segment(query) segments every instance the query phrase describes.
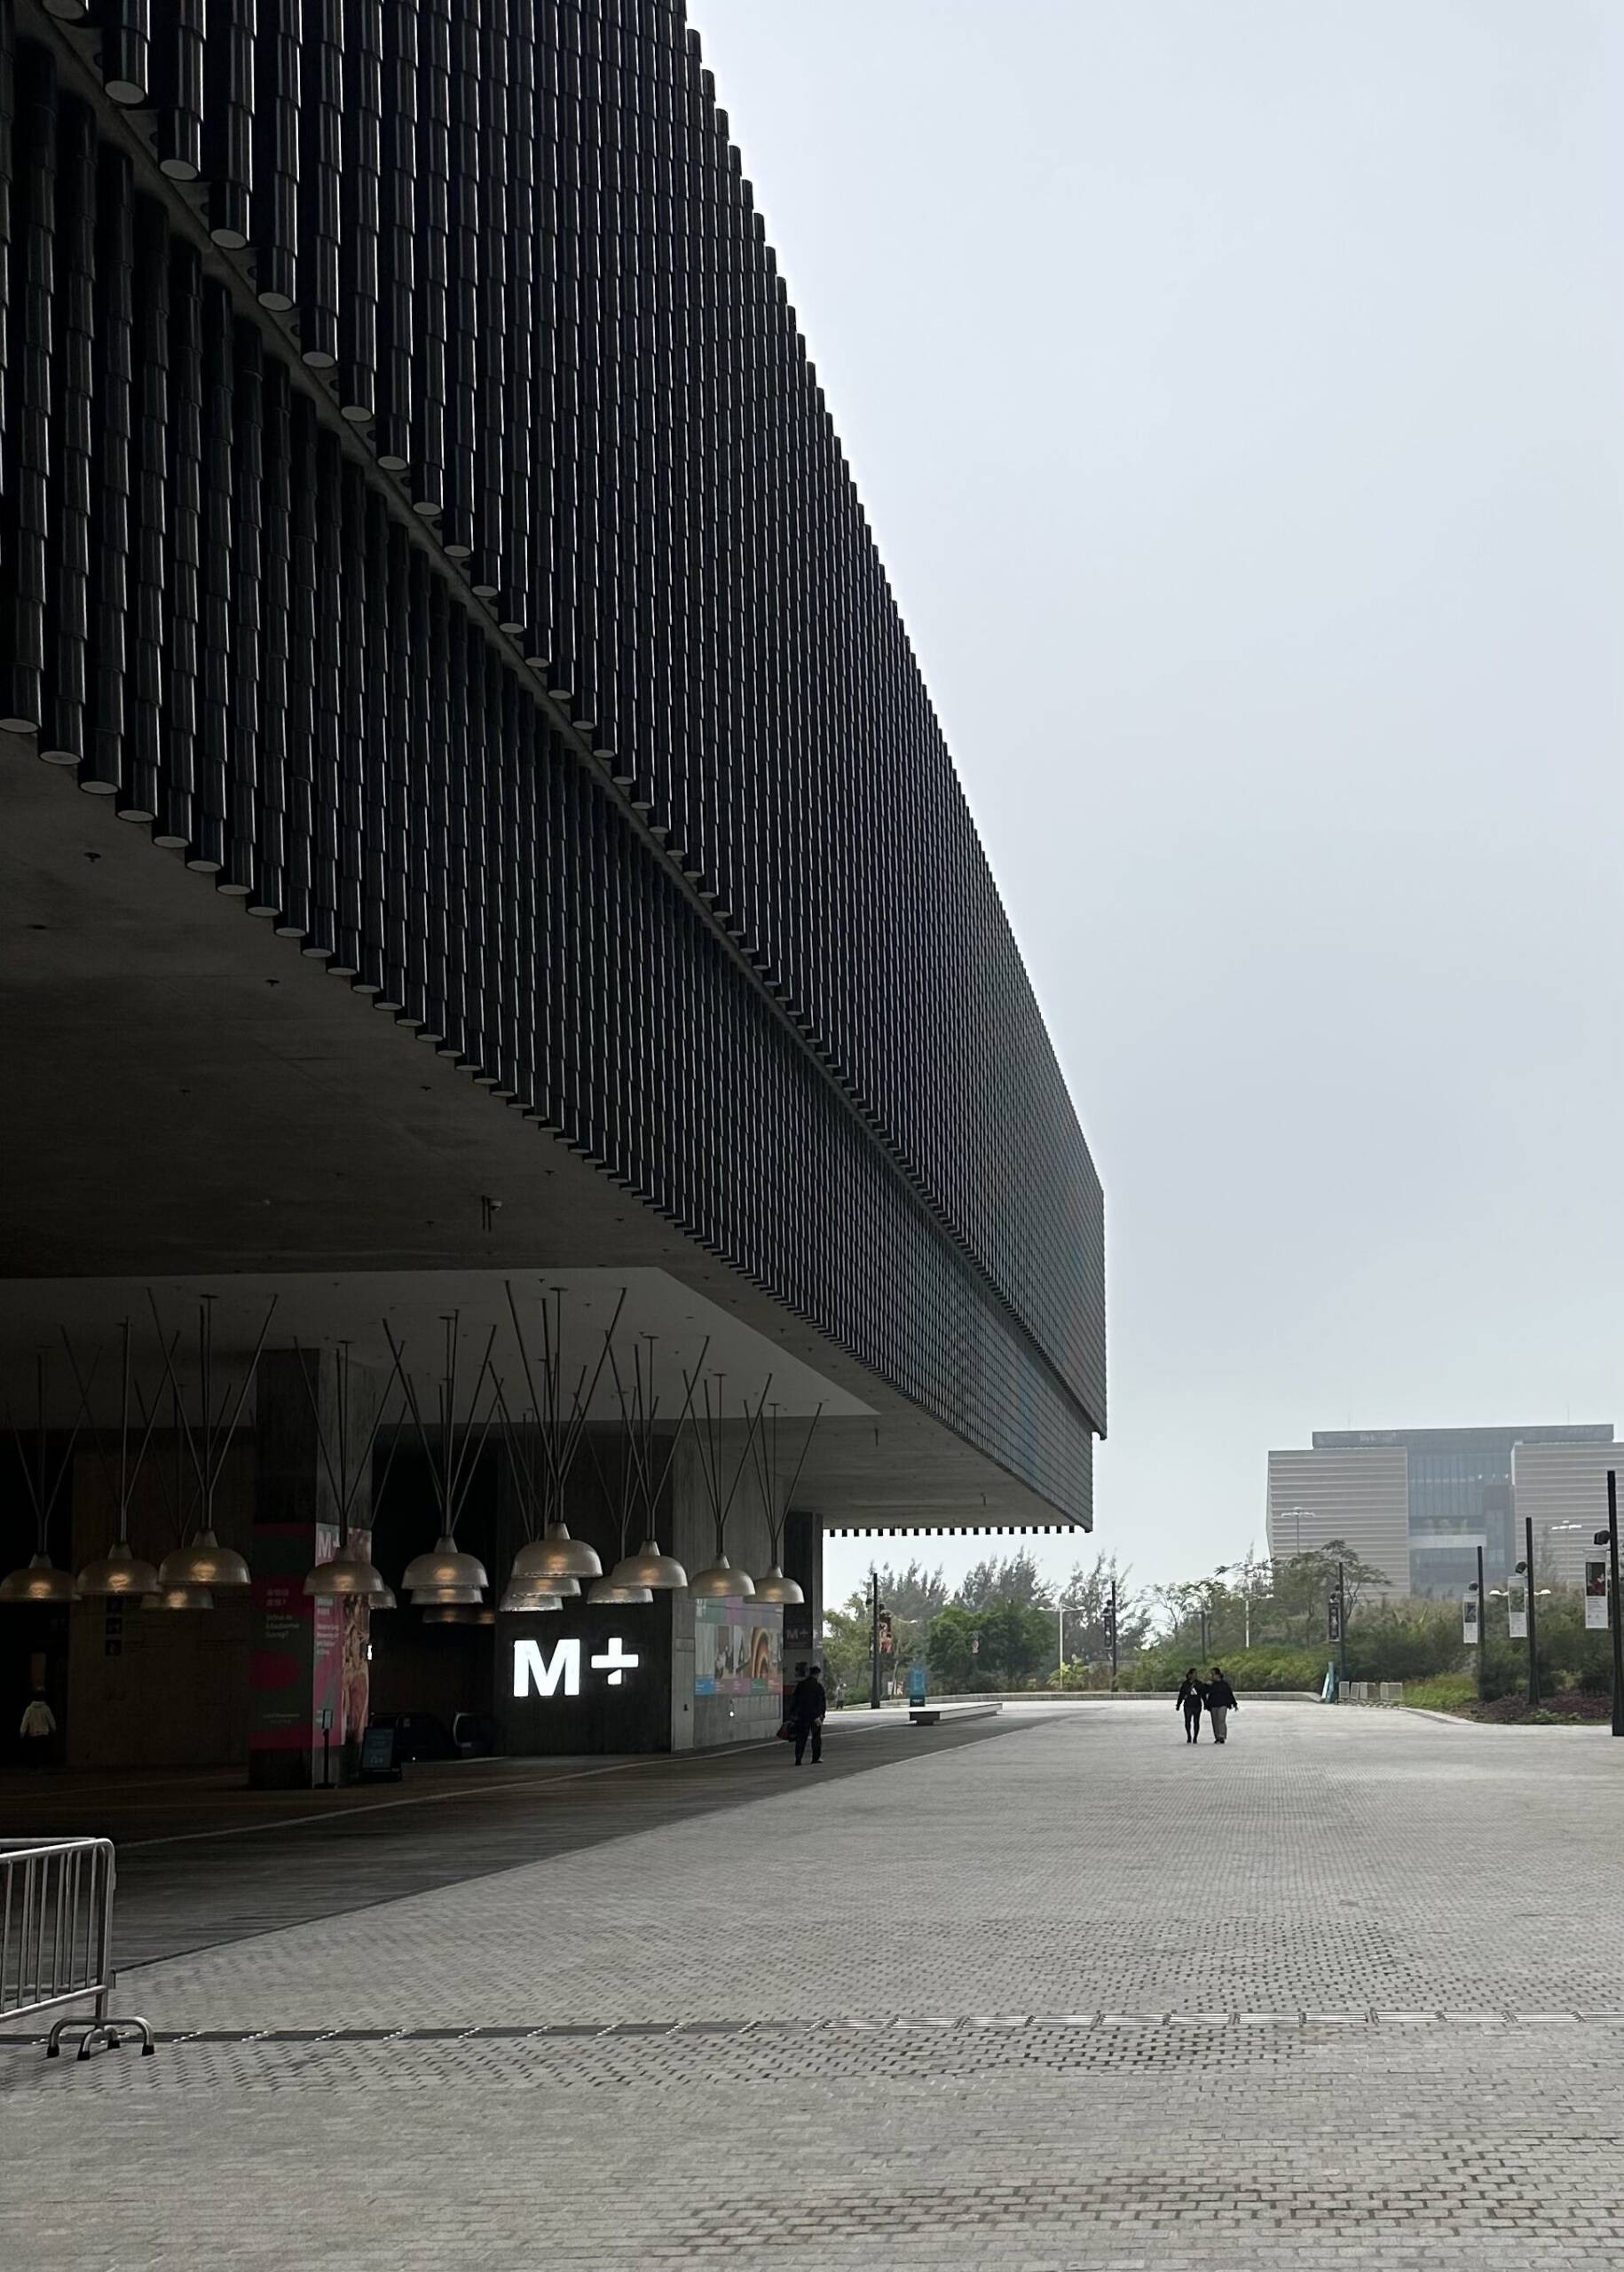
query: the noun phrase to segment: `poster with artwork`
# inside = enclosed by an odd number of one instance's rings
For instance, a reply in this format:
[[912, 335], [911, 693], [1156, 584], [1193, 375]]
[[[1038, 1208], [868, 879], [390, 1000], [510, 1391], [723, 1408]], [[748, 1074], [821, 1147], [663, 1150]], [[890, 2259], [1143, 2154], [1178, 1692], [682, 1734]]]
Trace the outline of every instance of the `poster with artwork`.
[[1508, 1629], [1510, 1639], [1525, 1639], [1527, 1632], [1527, 1594], [1526, 1581], [1514, 1574], [1508, 1582]]
[[1467, 1594], [1462, 1599], [1462, 1637], [1465, 1645], [1476, 1645], [1479, 1638], [1479, 1605], [1476, 1592]]
[[695, 1692], [697, 1696], [778, 1695], [783, 1686], [782, 1613], [777, 1607], [745, 1600], [700, 1599], [695, 1602]]
[[1607, 1563], [1604, 1557], [1586, 1558], [1584, 1567], [1584, 1595], [1585, 1627], [1590, 1629], [1605, 1629], [1608, 1625], [1608, 1583]]

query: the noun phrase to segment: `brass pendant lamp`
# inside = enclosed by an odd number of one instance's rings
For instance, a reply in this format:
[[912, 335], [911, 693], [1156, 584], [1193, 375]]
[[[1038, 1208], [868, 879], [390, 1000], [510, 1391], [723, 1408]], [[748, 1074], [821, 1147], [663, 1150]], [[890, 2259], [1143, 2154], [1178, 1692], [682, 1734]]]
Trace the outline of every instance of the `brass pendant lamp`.
[[564, 1517], [567, 1486], [583, 1442], [590, 1443], [587, 1416], [606, 1362], [612, 1363], [612, 1339], [627, 1297], [621, 1289], [589, 1381], [584, 1365], [564, 1414], [563, 1291], [543, 1289], [540, 1298], [540, 1354], [533, 1357], [512, 1281], [504, 1286], [516, 1347], [532, 1401], [522, 1439], [503, 1406], [504, 1433], [527, 1538], [516, 1555], [501, 1607], [517, 1613], [557, 1608], [563, 1598], [575, 1598], [603, 1579], [600, 1554], [588, 1542], [572, 1537]]
[[[675, 1558], [661, 1554], [655, 1537], [658, 1507], [684, 1426], [691, 1416], [691, 1387], [664, 1458], [657, 1471], [659, 1400], [656, 1380], [656, 1336], [649, 1334], [646, 1374], [642, 1352], [634, 1347], [630, 1393], [611, 1353], [611, 1364], [622, 1420], [622, 1456], [619, 1497], [619, 1558], [611, 1571], [592, 1586], [587, 1599], [596, 1605], [646, 1605], [657, 1592], [686, 1590], [687, 1570]], [[627, 1552], [632, 1515], [640, 1507], [646, 1537], [637, 1555]], [[700, 1365], [709, 1345], [708, 1337], [701, 1350]]]
[[745, 1470], [749, 1463], [772, 1382], [769, 1374], [753, 1416], [745, 1399], [743, 1416], [748, 1423], [746, 1437], [730, 1485], [724, 1485], [725, 1427], [721, 1377], [719, 1373], [713, 1405], [709, 1380], [704, 1384], [704, 1426], [696, 1428], [702, 1475], [715, 1527], [716, 1552], [713, 1564], [690, 1579], [690, 1591], [697, 1598], [720, 1599], [747, 1599], [755, 1596], [755, 1582], [747, 1571], [732, 1566], [725, 1550], [725, 1525]]
[[168, 1348], [164, 1360], [184, 1441], [197, 1481], [200, 1523], [192, 1539], [164, 1558], [158, 1571], [162, 1589], [200, 1588], [209, 1592], [245, 1590], [251, 1581], [245, 1558], [217, 1542], [214, 1526], [215, 1495], [254, 1380], [279, 1298], [272, 1295], [252, 1354], [233, 1404], [228, 1384], [217, 1411], [214, 1400], [215, 1355], [213, 1297], [205, 1295], [199, 1303], [200, 1423], [195, 1434], [188, 1420]]
[[771, 1545], [772, 1564], [755, 1589], [757, 1600], [784, 1605], [804, 1604], [805, 1593], [799, 1582], [784, 1575], [781, 1565], [784, 1528], [823, 1408], [821, 1402], [813, 1415], [795, 1466], [786, 1488], [779, 1488], [779, 1409], [772, 1405], [768, 1428], [759, 1432], [756, 1441], [757, 1471], [763, 1507], [768, 1516]]
[[[458, 1419], [458, 1392], [461, 1345], [460, 1312], [445, 1316], [442, 1371], [437, 1386], [438, 1425], [432, 1432], [426, 1424], [416, 1386], [387, 1322], [384, 1328], [418, 1441], [427, 1460], [440, 1518], [440, 1534], [433, 1549], [412, 1558], [400, 1581], [414, 1606], [427, 1610], [471, 1610], [482, 1605], [489, 1575], [478, 1557], [458, 1547], [455, 1531], [491, 1428], [501, 1408], [501, 1384], [492, 1366], [497, 1329], [492, 1326], [465, 1417]], [[480, 1407], [489, 1384], [490, 1400], [481, 1422]], [[482, 1621], [436, 1617], [435, 1622]]]
[[37, 1352], [35, 1367], [36, 1416], [32, 1464], [24, 1448], [22, 1438], [12, 1422], [10, 1428], [35, 1520], [35, 1550], [28, 1564], [12, 1571], [0, 1582], [0, 1605], [32, 1605], [71, 1603], [77, 1596], [76, 1582], [71, 1571], [56, 1566], [50, 1558], [49, 1536], [51, 1519], [72, 1469], [74, 1451], [83, 1415], [83, 1399], [65, 1447], [51, 1468], [46, 1424], [46, 1352]]
[[[311, 1406], [321, 1459], [337, 1511], [340, 1543], [333, 1556], [312, 1566], [303, 1582], [304, 1594], [316, 1599], [362, 1600], [379, 1611], [396, 1607], [396, 1596], [370, 1557], [351, 1536], [351, 1518], [362, 1482], [371, 1479], [374, 1448], [399, 1369], [398, 1359], [380, 1396], [360, 1451], [351, 1459], [353, 1400], [351, 1343], [338, 1344], [334, 1387], [336, 1456], [329, 1447], [319, 1390], [296, 1342], [300, 1373]], [[369, 1529], [374, 1534], [382, 1495], [381, 1490], [371, 1502]]]
[[[121, 1407], [119, 1456], [116, 1478], [108, 1472], [116, 1503], [116, 1536], [106, 1554], [90, 1562], [78, 1573], [77, 1586], [81, 1599], [116, 1600], [132, 1597], [142, 1598], [159, 1590], [159, 1573], [153, 1564], [134, 1555], [129, 1541], [130, 1503], [152, 1439], [159, 1406], [156, 1398], [132, 1462], [130, 1455], [131, 1323], [127, 1318], [121, 1324]], [[88, 1384], [81, 1384], [82, 1401], [88, 1405]]]

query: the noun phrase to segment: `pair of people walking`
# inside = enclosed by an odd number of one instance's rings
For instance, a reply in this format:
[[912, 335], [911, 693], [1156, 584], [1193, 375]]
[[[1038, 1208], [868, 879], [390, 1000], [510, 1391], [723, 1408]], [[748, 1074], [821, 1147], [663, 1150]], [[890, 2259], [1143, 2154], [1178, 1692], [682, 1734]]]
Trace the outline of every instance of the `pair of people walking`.
[[1188, 1668], [1176, 1700], [1176, 1708], [1183, 1711], [1186, 1743], [1198, 1743], [1203, 1709], [1210, 1718], [1214, 1742], [1223, 1745], [1226, 1740], [1228, 1714], [1239, 1707], [1234, 1692], [1220, 1666], [1214, 1665], [1207, 1680], [1201, 1680], [1194, 1667]]

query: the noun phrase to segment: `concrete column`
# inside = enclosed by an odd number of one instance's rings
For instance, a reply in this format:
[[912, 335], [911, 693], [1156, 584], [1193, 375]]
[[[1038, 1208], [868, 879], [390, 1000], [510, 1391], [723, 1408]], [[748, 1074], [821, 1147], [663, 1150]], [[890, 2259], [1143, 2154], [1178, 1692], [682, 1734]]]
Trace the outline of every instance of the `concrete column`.
[[[256, 1379], [255, 1522], [249, 1556], [253, 1576], [249, 1668], [248, 1782], [264, 1787], [311, 1787], [322, 1781], [325, 1755], [335, 1781], [353, 1771], [367, 1714], [370, 1611], [365, 1603], [317, 1602], [303, 1591], [306, 1571], [337, 1550], [340, 1511], [333, 1479], [362, 1465], [381, 1384], [371, 1372], [351, 1364], [349, 1376], [349, 1439], [341, 1465], [337, 1357], [324, 1351], [264, 1352]], [[351, 1509], [351, 1534], [365, 1551], [370, 1549], [371, 1476], [362, 1472]]]
[[791, 1510], [784, 1521], [784, 1574], [799, 1582], [807, 1597], [804, 1606], [788, 1606], [784, 1613], [784, 1668], [786, 1683], [793, 1683], [800, 1664], [819, 1661], [824, 1603], [823, 1561], [824, 1530], [821, 1517], [816, 1512]]
[[[251, 1605], [242, 1595], [222, 1592], [209, 1612], [153, 1611], [130, 1599], [86, 1602], [71, 1612], [69, 1703], [66, 1716], [67, 1761], [71, 1768], [241, 1766], [246, 1756]], [[167, 1429], [154, 1436], [134, 1493], [129, 1530], [134, 1552], [158, 1566], [196, 1518], [190, 1462], [180, 1438]], [[116, 1532], [116, 1495], [100, 1453], [82, 1447], [74, 1463], [72, 1565], [77, 1568], [106, 1553]], [[225, 1463], [213, 1501], [219, 1542], [253, 1559], [254, 1457], [245, 1421]]]

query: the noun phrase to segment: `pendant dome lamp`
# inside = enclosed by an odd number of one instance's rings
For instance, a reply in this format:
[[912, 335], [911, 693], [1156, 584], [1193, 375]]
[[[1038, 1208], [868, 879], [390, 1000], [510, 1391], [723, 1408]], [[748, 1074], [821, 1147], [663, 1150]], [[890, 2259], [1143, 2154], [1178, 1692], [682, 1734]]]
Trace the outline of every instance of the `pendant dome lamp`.
[[71, 1603], [77, 1596], [76, 1582], [71, 1571], [56, 1567], [50, 1558], [49, 1539], [50, 1520], [72, 1469], [74, 1450], [83, 1414], [83, 1399], [66, 1445], [51, 1468], [46, 1426], [46, 1354], [43, 1348], [35, 1357], [36, 1416], [33, 1462], [29, 1460], [20, 1435], [13, 1424], [11, 1432], [35, 1519], [35, 1550], [28, 1564], [12, 1571], [0, 1582], [0, 1605], [17, 1605]]
[[0, 1603], [10, 1605], [72, 1603], [78, 1594], [73, 1573], [52, 1566], [48, 1553], [40, 1550], [31, 1558], [29, 1563], [11, 1572], [0, 1583]]
[[776, 1560], [761, 1580], [756, 1589], [756, 1599], [782, 1605], [804, 1604], [805, 1599], [804, 1590], [797, 1582], [786, 1576]]
[[662, 1552], [656, 1539], [645, 1538], [636, 1553], [621, 1558], [610, 1574], [611, 1582], [619, 1586], [654, 1590], [685, 1590], [690, 1583], [685, 1567], [674, 1557]]
[[561, 1580], [578, 1590], [583, 1581], [589, 1582], [603, 1574], [603, 1565], [597, 1551], [587, 1541], [574, 1539], [562, 1519], [548, 1523], [541, 1537], [531, 1541], [516, 1557], [512, 1574], [549, 1584]]
[[157, 1566], [134, 1554], [126, 1537], [122, 1535], [112, 1543], [106, 1555], [88, 1564], [77, 1574], [79, 1598], [111, 1600], [130, 1598], [143, 1598], [159, 1590]]
[[[372, 1476], [374, 1451], [399, 1368], [397, 1362], [377, 1401], [359, 1449], [353, 1456], [351, 1344], [339, 1344], [334, 1376], [333, 1416], [336, 1438], [335, 1450], [329, 1444], [318, 1385], [296, 1341], [300, 1375], [311, 1406], [320, 1456], [338, 1514], [339, 1544], [334, 1555], [313, 1565], [303, 1582], [304, 1594], [314, 1598], [364, 1601], [380, 1611], [396, 1607], [396, 1597], [370, 1556], [370, 1532], [366, 1544], [351, 1530], [351, 1520], [362, 1482]], [[375, 1529], [382, 1499], [382, 1488], [371, 1500], [371, 1527]]]
[[[587, 1601], [593, 1605], [649, 1605], [657, 1592], [686, 1590], [687, 1570], [673, 1557], [662, 1555], [654, 1534], [658, 1510], [685, 1425], [691, 1414], [691, 1388], [661, 1463], [656, 1430], [660, 1403], [656, 1380], [656, 1336], [649, 1334], [646, 1371], [643, 1353], [634, 1345], [629, 1391], [611, 1353], [611, 1362], [622, 1422], [622, 1455], [618, 1496], [619, 1559], [588, 1591]], [[634, 1512], [640, 1510], [647, 1535], [635, 1556], [627, 1550]], [[606, 1499], [612, 1498], [600, 1466], [599, 1478]], [[709, 1338], [701, 1349], [701, 1365]]]
[[346, 1538], [330, 1559], [314, 1565], [304, 1579], [304, 1593], [312, 1598], [362, 1601], [376, 1611], [395, 1609], [398, 1598], [382, 1574], [355, 1537]]
[[489, 1582], [487, 1570], [474, 1554], [458, 1550], [453, 1533], [443, 1532], [433, 1550], [414, 1556], [402, 1574], [402, 1586], [416, 1605], [431, 1604], [440, 1598], [468, 1595], [478, 1601]]
[[[491, 1328], [466, 1415], [459, 1419], [457, 1408], [461, 1345], [460, 1312], [445, 1316], [442, 1370], [437, 1387], [438, 1425], [432, 1432], [425, 1424], [418, 1391], [387, 1321], [384, 1328], [415, 1433], [428, 1465], [440, 1518], [440, 1534], [433, 1549], [411, 1558], [400, 1584], [416, 1607], [470, 1609], [482, 1605], [490, 1577], [481, 1559], [457, 1546], [455, 1530], [501, 1400], [501, 1385], [491, 1367], [497, 1328]], [[481, 1420], [481, 1406], [489, 1384], [490, 1398]]]
[[245, 1590], [251, 1582], [248, 1566], [244, 1558], [234, 1550], [220, 1544], [211, 1524], [199, 1529], [186, 1546], [165, 1557], [159, 1567], [160, 1586], [230, 1591]]
[[[106, 1554], [87, 1564], [78, 1574], [77, 1583], [80, 1598], [108, 1600], [146, 1597], [158, 1590], [158, 1571], [153, 1564], [134, 1555], [129, 1542], [130, 1503], [151, 1440], [159, 1407], [156, 1398], [132, 1463], [130, 1454], [130, 1409], [131, 1392], [130, 1320], [121, 1322], [121, 1408], [119, 1456], [116, 1475], [107, 1467], [108, 1480], [116, 1498], [116, 1536]], [[88, 1406], [88, 1384], [81, 1383], [82, 1402]]]
[[756, 1599], [782, 1606], [805, 1604], [805, 1592], [798, 1582], [785, 1575], [781, 1566], [784, 1530], [789, 1508], [798, 1485], [823, 1407], [821, 1403], [814, 1413], [787, 1488], [779, 1490], [779, 1408], [773, 1404], [768, 1426], [756, 1439], [756, 1463], [761, 1498], [769, 1526], [772, 1561], [756, 1589]]
[[211, 1591], [201, 1586], [181, 1584], [162, 1587], [144, 1597], [142, 1605], [145, 1610], [170, 1611], [210, 1611], [216, 1606]]
[[749, 1427], [731, 1482], [724, 1487], [723, 1466], [725, 1448], [721, 1375], [718, 1374], [714, 1404], [708, 1380], [704, 1384], [704, 1427], [696, 1429], [702, 1476], [715, 1526], [716, 1551], [713, 1564], [690, 1578], [689, 1591], [698, 1598], [746, 1599], [755, 1596], [754, 1581], [745, 1570], [732, 1566], [725, 1550], [725, 1525], [742, 1477], [751, 1461], [771, 1383], [769, 1375], [753, 1415], [745, 1399], [743, 1412]]
[[659, 1511], [685, 1428], [693, 1424], [692, 1392], [701, 1376], [709, 1345], [709, 1336], [703, 1341], [691, 1380], [684, 1376], [685, 1398], [663, 1462], [657, 1473], [654, 1423], [659, 1407], [655, 1381], [656, 1342], [649, 1336], [647, 1410], [640, 1433], [642, 1448], [638, 1464], [645, 1534], [636, 1554], [627, 1554], [623, 1529], [621, 1558], [611, 1574], [611, 1582], [621, 1588], [654, 1592], [688, 1590], [690, 1575], [681, 1559], [662, 1551], [658, 1542]]
[[539, 1298], [540, 1352], [533, 1354], [513, 1282], [508, 1281], [505, 1290], [516, 1345], [531, 1400], [523, 1432], [514, 1427], [505, 1400], [499, 1400], [506, 1446], [527, 1537], [515, 1557], [501, 1607], [518, 1609], [538, 1596], [536, 1605], [553, 1609], [603, 1578], [602, 1558], [588, 1542], [572, 1537], [564, 1516], [566, 1488], [583, 1443], [588, 1443], [587, 1416], [606, 1362], [612, 1363], [612, 1338], [626, 1301], [621, 1289], [589, 1379], [584, 1364], [564, 1412], [563, 1289], [542, 1290]]
[[201, 1298], [199, 1317], [200, 1422], [195, 1435], [186, 1416], [173, 1367], [170, 1345], [164, 1349], [166, 1369], [179, 1424], [198, 1488], [200, 1525], [191, 1540], [165, 1557], [158, 1570], [162, 1588], [190, 1587], [208, 1592], [245, 1590], [251, 1582], [248, 1567], [241, 1554], [218, 1542], [214, 1526], [215, 1495], [252, 1385], [278, 1300], [272, 1296], [233, 1404], [228, 1384], [217, 1411], [214, 1400], [214, 1296]]
[[587, 1598], [589, 1604], [603, 1605], [650, 1605], [654, 1600], [654, 1590], [648, 1586], [626, 1583], [611, 1574], [596, 1581], [589, 1590]]
[[755, 1592], [754, 1581], [747, 1572], [732, 1567], [725, 1552], [719, 1551], [713, 1564], [690, 1578], [689, 1590], [695, 1598], [741, 1599], [753, 1598]]
[[540, 1582], [525, 1582], [519, 1574], [516, 1566], [498, 1605], [501, 1612], [510, 1614], [548, 1613], [562, 1611], [562, 1598], [556, 1588], [550, 1589]]

